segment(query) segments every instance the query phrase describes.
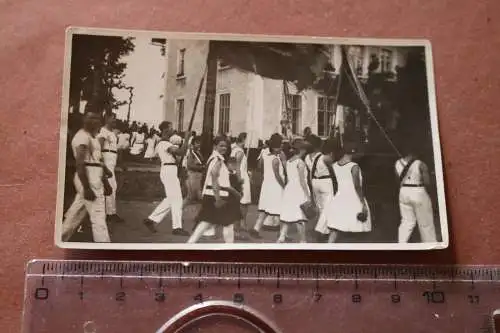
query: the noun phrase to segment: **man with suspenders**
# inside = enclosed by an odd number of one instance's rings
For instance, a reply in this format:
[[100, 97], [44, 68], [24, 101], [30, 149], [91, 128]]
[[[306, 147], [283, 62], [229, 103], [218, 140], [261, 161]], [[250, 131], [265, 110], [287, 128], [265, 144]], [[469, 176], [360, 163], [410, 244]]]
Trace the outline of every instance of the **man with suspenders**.
[[430, 177], [427, 165], [422, 161], [417, 159], [413, 154], [410, 153], [399, 159], [395, 164], [396, 173], [399, 179], [400, 190], [399, 193], [399, 203], [401, 218], [401, 222], [398, 232], [398, 243], [404, 243], [408, 242], [415, 227], [418, 226], [419, 231], [422, 242], [435, 242], [437, 241], [432, 204], [429, 194], [427, 190], [430, 184]]
[[338, 186], [334, 171], [332, 166], [333, 162], [333, 159], [330, 155], [321, 153], [321, 140], [318, 136], [310, 134], [305, 140], [310, 144], [313, 151], [306, 156], [305, 160], [308, 171], [308, 183], [314, 198], [316, 204], [319, 209], [319, 217], [315, 229], [320, 235], [320, 241], [324, 241], [330, 232], [327, 226], [328, 218], [325, 207], [331, 205]]

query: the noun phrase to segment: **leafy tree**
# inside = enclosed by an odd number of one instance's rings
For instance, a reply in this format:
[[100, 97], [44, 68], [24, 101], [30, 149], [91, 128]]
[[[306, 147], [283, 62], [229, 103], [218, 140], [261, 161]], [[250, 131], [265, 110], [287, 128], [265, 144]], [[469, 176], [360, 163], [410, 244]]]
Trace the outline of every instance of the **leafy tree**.
[[125, 101], [118, 101], [112, 93], [112, 88], [124, 88], [122, 81], [126, 64], [120, 61], [122, 57], [127, 55], [134, 50], [133, 39], [114, 36], [73, 35], [72, 44], [70, 88], [70, 105], [75, 112], [79, 112], [80, 100], [87, 100], [89, 105], [97, 105], [108, 113], [122, 105], [128, 103]]

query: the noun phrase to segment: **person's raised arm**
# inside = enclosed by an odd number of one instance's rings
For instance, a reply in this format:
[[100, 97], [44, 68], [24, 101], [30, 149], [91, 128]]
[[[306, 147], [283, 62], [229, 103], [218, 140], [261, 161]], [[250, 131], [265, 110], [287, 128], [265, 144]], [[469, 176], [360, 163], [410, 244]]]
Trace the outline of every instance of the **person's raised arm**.
[[277, 157], [273, 159], [272, 164], [272, 168], [276, 179], [282, 188], [284, 188], [286, 184], [285, 185], [285, 181], [281, 176], [279, 172], [279, 168], [281, 163], [281, 161], [279, 157]]

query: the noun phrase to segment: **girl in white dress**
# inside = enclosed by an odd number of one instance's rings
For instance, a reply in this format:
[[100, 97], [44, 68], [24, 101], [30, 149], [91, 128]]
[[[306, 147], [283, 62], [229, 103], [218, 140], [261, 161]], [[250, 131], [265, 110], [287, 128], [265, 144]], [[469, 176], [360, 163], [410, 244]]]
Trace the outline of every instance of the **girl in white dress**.
[[151, 134], [146, 140], [146, 150], [144, 156], [144, 158], [150, 161], [155, 157], [155, 140]]
[[356, 163], [352, 161], [353, 157], [354, 149], [349, 147], [339, 148], [341, 158], [332, 165], [338, 182], [338, 191], [334, 198], [332, 205], [327, 208], [328, 219], [328, 227], [331, 231], [329, 238], [329, 243], [335, 242], [339, 231], [344, 232], [370, 232], [372, 228], [371, 221], [371, 216], [368, 204], [363, 192], [362, 186], [363, 180], [360, 167]]
[[289, 225], [295, 224], [297, 228], [299, 237], [299, 243], [306, 243], [306, 230], [305, 226], [308, 219], [307, 219], [300, 206], [310, 200], [310, 194], [307, 182], [307, 172], [305, 163], [302, 159], [306, 152], [304, 143], [302, 139], [295, 139], [292, 146], [292, 150], [293, 156], [287, 161], [286, 165], [287, 183], [284, 189], [280, 217], [281, 226], [279, 238], [277, 242], [281, 243], [285, 242], [288, 231]]
[[260, 239], [260, 231], [266, 218], [269, 217], [277, 224], [279, 224], [279, 218], [281, 211], [281, 206], [283, 191], [286, 183], [285, 172], [282, 161], [280, 157], [282, 138], [280, 134], [276, 133], [271, 136], [269, 143], [270, 152], [262, 157], [263, 161], [264, 177], [260, 194], [258, 207], [259, 213], [258, 217], [253, 229], [249, 232], [252, 237]]
[[140, 132], [136, 133], [135, 136], [133, 135], [131, 144], [130, 153], [136, 160], [144, 151], [145, 136], [145, 132], [141, 129]]

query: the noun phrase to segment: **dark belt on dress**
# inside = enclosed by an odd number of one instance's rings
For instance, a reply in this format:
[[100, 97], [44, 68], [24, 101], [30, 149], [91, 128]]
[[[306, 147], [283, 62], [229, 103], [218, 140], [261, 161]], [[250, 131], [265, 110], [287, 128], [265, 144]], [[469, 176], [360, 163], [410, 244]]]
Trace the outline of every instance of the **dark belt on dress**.
[[403, 184], [400, 186], [405, 187], [413, 187], [417, 188], [421, 187], [425, 187], [425, 185], [421, 184]]
[[101, 151], [103, 152], [113, 153], [117, 154], [117, 151], [114, 150], [104, 149]]
[[87, 163], [86, 161], [85, 166], [94, 167], [103, 167], [102, 164], [98, 163]]
[[162, 165], [166, 166], [164, 165], [170, 165], [177, 166], [177, 163], [163, 163]]
[[327, 175], [323, 176], [316, 177], [318, 176], [313, 176], [312, 179], [331, 179], [331, 176]]

